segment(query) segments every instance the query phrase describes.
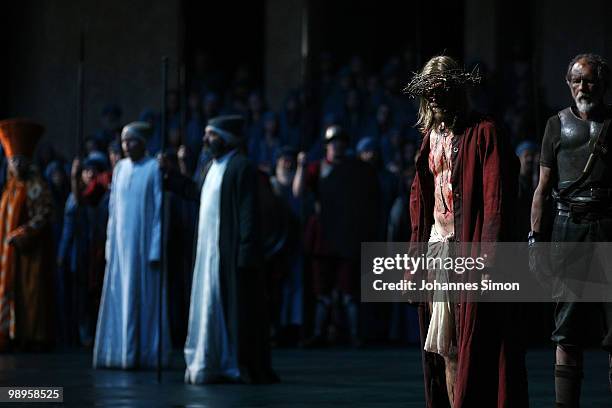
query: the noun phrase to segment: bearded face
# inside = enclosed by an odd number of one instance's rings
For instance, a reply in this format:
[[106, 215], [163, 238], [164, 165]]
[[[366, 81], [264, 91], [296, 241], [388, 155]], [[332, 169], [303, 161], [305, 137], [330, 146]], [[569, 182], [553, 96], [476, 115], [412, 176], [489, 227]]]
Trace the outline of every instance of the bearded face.
[[144, 156], [145, 152], [145, 144], [141, 139], [133, 137], [129, 137], [122, 140], [122, 148], [125, 155], [134, 161], [138, 161]]
[[605, 86], [599, 78], [593, 66], [584, 60], [581, 59], [574, 64], [571, 70], [567, 82], [576, 106], [579, 112], [584, 113], [590, 113], [603, 104], [603, 98], [605, 90]]
[[438, 124], [441, 122], [451, 120], [458, 110], [459, 106], [459, 93], [457, 89], [445, 87], [443, 83], [440, 83], [428, 90], [424, 96], [429, 108], [433, 114], [434, 121]]

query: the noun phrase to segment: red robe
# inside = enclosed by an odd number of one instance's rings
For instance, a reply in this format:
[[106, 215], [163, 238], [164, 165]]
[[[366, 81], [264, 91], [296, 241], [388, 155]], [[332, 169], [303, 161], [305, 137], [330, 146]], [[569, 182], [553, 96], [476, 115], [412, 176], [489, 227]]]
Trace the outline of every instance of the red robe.
[[[491, 120], [473, 115], [454, 134], [452, 159], [453, 167], [451, 177], [453, 196], [455, 237], [460, 242], [480, 242], [515, 241], [514, 227], [519, 165], [509, 140], [500, 134]], [[490, 407], [528, 407], [527, 381], [524, 354], [524, 348], [517, 332], [516, 307], [510, 304], [494, 303], [464, 303], [456, 305], [456, 330], [458, 338], [458, 362], [454, 408]], [[433, 221], [434, 199], [434, 188], [433, 177], [428, 167], [429, 145], [429, 135], [425, 135], [416, 163], [416, 175], [411, 189], [410, 212], [412, 223], [412, 242], [427, 242]], [[427, 408], [449, 407], [444, 376], [444, 363], [442, 357], [436, 354], [423, 351], [423, 363]], [[430, 317], [427, 305], [419, 305], [419, 310], [422, 347], [425, 340]]]
[[[51, 323], [52, 314], [51, 267], [53, 260], [50, 220], [52, 213], [52, 203], [51, 194], [46, 184], [37, 173], [24, 181], [13, 177], [9, 178], [0, 199], [0, 286], [0, 351], [7, 351], [10, 341], [25, 348], [33, 347], [38, 348], [48, 346], [51, 342], [53, 330]], [[13, 237], [21, 242], [19, 248], [7, 242]]]

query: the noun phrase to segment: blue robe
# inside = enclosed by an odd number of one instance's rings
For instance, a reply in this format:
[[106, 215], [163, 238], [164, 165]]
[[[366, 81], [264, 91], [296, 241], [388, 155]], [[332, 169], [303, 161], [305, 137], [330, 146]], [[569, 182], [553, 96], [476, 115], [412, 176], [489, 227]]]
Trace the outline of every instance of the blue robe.
[[[153, 158], [146, 157], [136, 163], [127, 158], [118, 162], [113, 175], [109, 205], [109, 215], [106, 246], [106, 268], [95, 341], [93, 367], [140, 368], [156, 367], [157, 360], [158, 334], [159, 323], [158, 314], [159, 308], [158, 293], [161, 280], [161, 269], [151, 264], [160, 260], [161, 223], [160, 218], [162, 196], [160, 171], [157, 163]], [[162, 362], [167, 365], [170, 349], [170, 340], [166, 307], [166, 289], [164, 284], [162, 305], [163, 351]]]

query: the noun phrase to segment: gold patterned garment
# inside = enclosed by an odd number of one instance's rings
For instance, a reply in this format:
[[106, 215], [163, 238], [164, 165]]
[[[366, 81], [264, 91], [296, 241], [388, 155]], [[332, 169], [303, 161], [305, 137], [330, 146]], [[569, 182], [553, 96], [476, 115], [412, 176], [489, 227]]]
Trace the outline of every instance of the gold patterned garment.
[[[0, 199], [0, 351], [6, 350], [10, 342], [16, 342], [26, 345], [44, 345], [50, 340], [50, 313], [53, 307], [50, 300], [51, 267], [53, 261], [49, 220], [52, 214], [52, 199], [49, 189], [40, 176], [35, 173], [25, 181], [10, 176]], [[13, 240], [15, 244], [10, 244], [8, 240]]]

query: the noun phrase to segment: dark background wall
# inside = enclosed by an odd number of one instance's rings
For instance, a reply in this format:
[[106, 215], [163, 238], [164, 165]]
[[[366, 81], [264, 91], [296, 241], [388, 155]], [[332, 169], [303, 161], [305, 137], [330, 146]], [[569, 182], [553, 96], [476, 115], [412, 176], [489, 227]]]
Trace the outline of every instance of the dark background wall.
[[568, 63], [572, 57], [579, 53], [588, 52], [598, 53], [606, 58], [609, 62], [612, 58], [612, 27], [609, 22], [612, 15], [612, 2], [599, 0], [583, 0], [578, 3], [569, 1], [540, 0], [535, 11], [537, 20], [543, 23], [534, 25], [533, 37], [535, 53], [538, 57], [538, 80], [541, 84], [545, 99], [553, 106], [563, 106], [569, 104], [571, 100], [564, 78]]
[[263, 75], [264, 31], [264, 0], [251, 0], [247, 2], [225, 1], [211, 1], [183, 0], [182, 5], [184, 12], [184, 46], [187, 65], [194, 62], [190, 59], [196, 51], [201, 51], [207, 54], [211, 66], [224, 72], [230, 78], [237, 66], [245, 65], [252, 71], [254, 76], [253, 80], [259, 83]]
[[549, 0], [508, 2], [479, 0], [429, 2], [288, 0], [225, 1], [221, 2], [187, 0], [174, 2], [160, 0], [108, 1], [81, 0], [45, 1], [24, 0], [4, 6], [4, 23], [0, 27], [3, 61], [0, 68], [0, 116], [31, 116], [47, 125], [47, 137], [63, 152], [71, 154], [75, 148], [76, 75], [79, 33], [83, 29], [86, 49], [85, 76], [85, 135], [91, 135], [97, 127], [101, 110], [106, 103], [115, 102], [123, 108], [123, 121], [135, 120], [144, 106], [159, 110], [160, 90], [160, 60], [165, 54], [171, 58], [170, 79], [173, 88], [178, 85], [178, 65], [184, 63], [189, 68], [194, 50], [200, 49], [209, 53], [230, 79], [238, 65], [249, 65], [256, 82], [263, 84], [270, 106], [277, 107], [288, 88], [296, 86], [303, 78], [309, 61], [324, 51], [332, 51], [340, 61], [358, 53], [375, 70], [392, 54], [410, 48], [419, 63], [433, 54], [444, 52], [468, 62], [481, 61], [497, 73], [496, 82], [501, 87], [508, 64], [518, 55], [528, 61], [535, 97], [552, 108], [568, 105], [569, 97], [562, 78], [568, 61], [577, 52], [592, 51], [609, 58], [612, 54], [612, 27], [605, 22], [612, 13], [612, 3], [604, 0], [558, 1]]
[[421, 59], [443, 53], [459, 58], [463, 58], [463, 6], [461, 2], [446, 0], [434, 2], [398, 1], [338, 0], [334, 1], [312, 0], [309, 4], [310, 24], [309, 28], [311, 53], [316, 55], [319, 51], [330, 51], [340, 61], [344, 61], [355, 55], [362, 56], [367, 67], [376, 71], [393, 55], [409, 50], [414, 53]]
[[84, 121], [85, 136], [91, 135], [99, 125], [100, 113], [106, 103], [115, 103], [123, 108], [123, 120], [135, 120], [143, 107], [159, 108], [161, 97], [161, 58], [165, 55], [172, 60], [170, 81], [176, 83], [176, 63], [178, 54], [179, 10], [174, 3], [161, 0], [105, 1], [83, 0], [44, 1], [24, 0], [12, 7], [4, 18], [5, 42], [10, 45], [3, 63], [5, 85], [3, 116], [27, 116], [43, 122], [47, 129], [46, 138], [63, 153], [74, 153], [76, 140], [76, 84], [80, 31], [84, 32], [85, 54], [85, 102]]

